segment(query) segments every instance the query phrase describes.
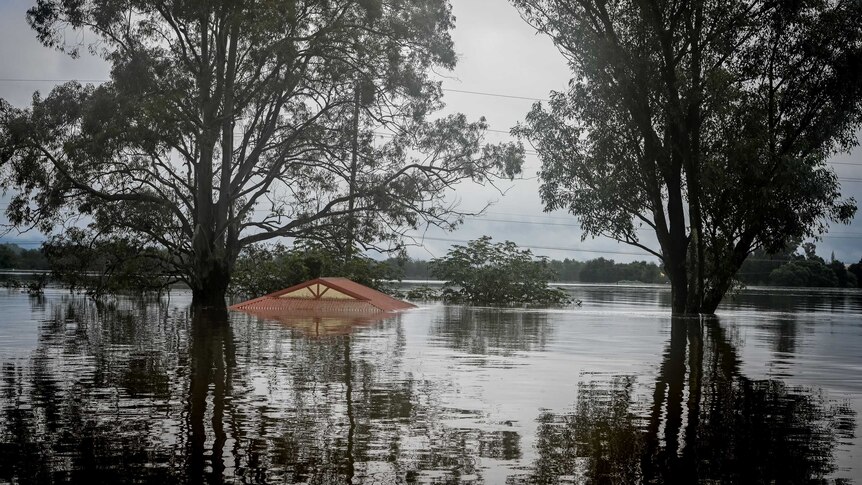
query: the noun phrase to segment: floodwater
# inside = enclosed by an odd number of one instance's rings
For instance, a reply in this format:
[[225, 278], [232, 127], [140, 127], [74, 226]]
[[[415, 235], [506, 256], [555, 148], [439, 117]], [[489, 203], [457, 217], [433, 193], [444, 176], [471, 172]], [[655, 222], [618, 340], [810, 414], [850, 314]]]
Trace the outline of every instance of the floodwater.
[[51, 290], [42, 299], [0, 289], [0, 482], [38, 483], [221, 482], [240, 483], [655, 483], [704, 481], [801, 483], [821, 478], [862, 482], [862, 441], [858, 427], [862, 405], [862, 292], [745, 291], [723, 306], [716, 319], [670, 319], [666, 288], [570, 287], [584, 305], [564, 310], [483, 309], [430, 304], [382, 321], [295, 320], [267, 321], [240, 313], [220, 314], [189, 310], [189, 296], [178, 292], [162, 304], [127, 300], [100, 307], [82, 297]]

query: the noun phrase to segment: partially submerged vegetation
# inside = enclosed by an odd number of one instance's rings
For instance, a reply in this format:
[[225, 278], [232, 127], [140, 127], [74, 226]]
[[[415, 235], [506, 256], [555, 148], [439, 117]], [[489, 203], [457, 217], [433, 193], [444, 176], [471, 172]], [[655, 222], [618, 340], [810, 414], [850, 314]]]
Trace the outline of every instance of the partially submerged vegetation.
[[46, 270], [50, 268], [49, 263], [44, 253], [41, 249], [29, 249], [23, 248], [15, 244], [0, 244], [0, 269], [29, 270]]
[[[583, 261], [567, 258], [562, 260], [548, 259], [548, 264], [555, 274], [554, 281], [572, 283], [615, 283], [626, 282], [631, 283], [662, 284], [669, 283], [660, 266], [653, 262], [637, 261], [625, 263], [600, 257], [595, 259]], [[391, 265], [396, 266], [402, 270], [405, 278], [410, 279], [433, 279], [428, 261], [413, 259], [392, 259], [388, 260]]]
[[167, 252], [142, 245], [130, 238], [102, 239], [88, 235], [88, 231], [77, 229], [69, 229], [63, 235], [55, 237], [43, 245], [43, 251], [50, 265], [52, 279], [73, 291], [81, 291], [98, 300], [105, 296], [130, 293], [137, 295], [152, 294], [160, 294], [181, 280], [166, 262], [172, 257]]
[[797, 249], [793, 250], [783, 251], [773, 255], [757, 252], [743, 265], [738, 276], [741, 283], [749, 285], [788, 287], [818, 287], [841, 288], [857, 288], [862, 280], [862, 261], [849, 265], [837, 260], [833, 254], [828, 262], [816, 254], [816, 246], [812, 243], [805, 243], [800, 246], [801, 252]]
[[[602, 257], [586, 261], [534, 258], [530, 251], [517, 248], [513, 242], [494, 243], [486, 236], [463, 246], [457, 246], [445, 257], [430, 262], [402, 257], [378, 261], [354, 251], [349, 254], [315, 242], [301, 241], [293, 246], [259, 245], [245, 249], [238, 257], [229, 289], [230, 295], [242, 297], [261, 296], [317, 277], [339, 276], [396, 296], [416, 300], [444, 300], [452, 302], [497, 305], [520, 304], [550, 306], [568, 303], [565, 293], [547, 286], [549, 282], [616, 283], [668, 283], [666, 276], [656, 263], [640, 261], [620, 263]], [[163, 263], [165, 254], [138, 247], [131, 241], [100, 242], [86, 236], [84, 231], [72, 229], [62, 236], [51, 239], [39, 249], [24, 249], [12, 244], [0, 245], [0, 269], [50, 270], [51, 281], [73, 291], [81, 291], [96, 299], [118, 294], [159, 295], [182, 281]], [[862, 262], [848, 265], [831, 257], [829, 261], [817, 255], [814, 243], [805, 243], [796, 248], [773, 255], [757, 252], [743, 266], [738, 276], [739, 285], [856, 288], [862, 280]], [[48, 283], [47, 275], [35, 281], [4, 278], [2, 287], [24, 289], [38, 295]], [[405, 279], [441, 279], [447, 282], [445, 287], [419, 286], [400, 293], [394, 283]]]
[[530, 250], [518, 248], [512, 241], [494, 243], [488, 235], [475, 240], [471, 241], [465, 246], [455, 245], [446, 256], [432, 260], [430, 264], [432, 275], [445, 281], [441, 294], [442, 299], [449, 302], [489, 305], [499, 305], [522, 304], [542, 306], [566, 305], [571, 301], [567, 293], [559, 289], [549, 287], [548, 283], [556, 277], [546, 257], [534, 257]]
[[590, 0], [513, 0], [525, 20], [557, 45], [573, 76], [566, 87], [537, 102], [515, 133], [531, 143], [541, 161], [539, 193], [546, 211], [565, 210], [577, 217], [583, 237], [608, 237], [660, 258], [672, 288], [671, 306], [673, 314], [711, 314], [716, 310], [748, 255], [760, 249], [772, 254], [787, 247], [789, 241], [819, 236], [833, 223], [848, 223], [856, 212], [856, 201], [842, 194], [840, 179], [827, 161], [837, 152], [848, 152], [857, 145], [862, 116], [862, 3], [855, 1], [790, 2], [751, 0], [649, 2]]
[[346, 277], [356, 282], [383, 292], [392, 293], [391, 281], [400, 279], [400, 275], [395, 267], [363, 256], [352, 256], [348, 258], [337, 257], [332, 251], [320, 247], [308, 246], [295, 246], [291, 249], [280, 244], [273, 247], [258, 246], [250, 247], [243, 251], [237, 261], [229, 289], [229, 293], [236, 296], [253, 297], [261, 296], [314, 278], [330, 276]]
[[[403, 236], [428, 225], [451, 231], [464, 220], [451, 196], [461, 183], [491, 184], [520, 175], [524, 157], [523, 139], [530, 142], [542, 161], [539, 196], [546, 210], [565, 210], [578, 217], [582, 237], [608, 237], [653, 255], [662, 266], [631, 262], [626, 269], [601, 257], [576, 269], [582, 282], [671, 282], [674, 314], [713, 313], [751, 253], [776, 254], [792, 241], [822, 235], [830, 222], [848, 223], [856, 211], [856, 201], [841, 194], [840, 179], [826, 163], [831, 155], [854, 148], [862, 121], [862, 6], [857, 1], [821, 2], [608, 2], [593, 0], [512, 0], [524, 19], [558, 46], [574, 76], [567, 88], [534, 105], [523, 123], [513, 130], [519, 141], [486, 144], [487, 121], [456, 114], [445, 116], [440, 72], [454, 69], [457, 58], [451, 33], [455, 23], [450, 0], [206, 2], [143, 2], [39, 0], [26, 17], [41, 44], [74, 55], [85, 48], [110, 64], [110, 79], [96, 84], [62, 83], [24, 108], [0, 99], [0, 187], [11, 196], [4, 212], [11, 227], [62, 236], [81, 248], [64, 247], [59, 259], [62, 276], [82, 279], [97, 295], [127, 287], [149, 292], [179, 280], [191, 288], [197, 305], [223, 307], [241, 254], [253, 258], [256, 245], [305, 239], [344, 249], [330, 253], [350, 263], [329, 270], [360, 274], [370, 262], [352, 258], [352, 248], [402, 250]], [[795, 262], [773, 275], [782, 284], [834, 284], [822, 267], [808, 260]], [[834, 262], [835, 286], [850, 286], [853, 278]], [[74, 227], [86, 222], [89, 241], [75, 241]], [[259, 285], [245, 277], [240, 285]]]

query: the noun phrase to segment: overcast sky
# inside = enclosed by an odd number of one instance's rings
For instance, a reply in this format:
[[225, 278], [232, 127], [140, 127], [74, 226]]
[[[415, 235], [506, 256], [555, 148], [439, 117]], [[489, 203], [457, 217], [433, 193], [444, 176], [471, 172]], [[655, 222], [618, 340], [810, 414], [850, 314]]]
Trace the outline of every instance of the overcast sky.
[[[493, 130], [506, 131], [523, 119], [533, 101], [455, 92], [450, 90], [479, 92], [529, 98], [546, 98], [551, 90], [564, 90], [570, 76], [562, 57], [547, 38], [536, 34], [521, 18], [507, 0], [451, 0], [457, 20], [454, 37], [459, 59], [458, 68], [445, 79], [447, 112], [462, 112], [474, 119], [485, 115]], [[495, 203], [481, 219], [466, 219], [464, 226], [452, 234], [430, 229], [425, 233], [424, 248], [411, 248], [411, 255], [422, 258], [443, 255], [452, 242], [439, 239], [464, 241], [488, 234], [499, 240], [509, 239], [538, 253], [557, 258], [587, 259], [602, 256], [620, 261], [655, 258], [644, 256], [641, 250], [601, 238], [581, 241], [577, 220], [564, 212], [544, 213], [538, 195], [538, 181], [534, 178], [540, 162], [536, 156], [528, 154], [524, 179], [501, 185], [506, 189], [505, 196], [492, 189], [461, 185], [456, 195], [464, 209], [476, 210], [489, 201]], [[40, 45], [25, 21], [25, 11], [35, 0], [0, 0], [0, 97], [18, 106], [26, 106], [35, 90], [47, 93], [55, 83], [50, 80], [96, 80], [108, 78], [109, 69], [101, 60], [86, 56], [74, 59]], [[835, 226], [818, 246], [818, 253], [827, 258], [833, 250], [837, 258], [847, 262], [859, 261], [862, 256], [862, 215], [849, 226]], [[862, 151], [858, 150], [852, 154], [836, 157], [833, 161], [858, 165], [833, 165], [839, 177], [862, 178]], [[843, 182], [843, 193], [862, 201], [862, 183]], [[43, 238], [39, 234], [5, 235], [3, 241], [35, 241]], [[510, 137], [506, 133], [490, 132], [487, 141], [504, 141]], [[0, 197], [0, 208], [5, 208], [6, 197]], [[645, 232], [644, 241], [651, 242], [650, 234]]]

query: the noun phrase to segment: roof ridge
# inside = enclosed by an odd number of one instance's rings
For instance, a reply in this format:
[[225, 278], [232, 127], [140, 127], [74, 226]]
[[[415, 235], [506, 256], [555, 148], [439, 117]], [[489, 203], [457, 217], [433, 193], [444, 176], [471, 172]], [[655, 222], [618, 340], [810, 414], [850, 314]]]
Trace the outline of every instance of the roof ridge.
[[[266, 300], [280, 299], [288, 302], [292, 298], [279, 298], [285, 295], [306, 288], [316, 284], [320, 284], [349, 296], [357, 302], [364, 302], [381, 311], [390, 311], [411, 308], [416, 306], [395, 298], [385, 293], [344, 277], [319, 277], [308, 281], [249, 300], [231, 306], [230, 309], [244, 309], [257, 304], [265, 304]], [[322, 298], [316, 298], [316, 300], [329, 300]]]

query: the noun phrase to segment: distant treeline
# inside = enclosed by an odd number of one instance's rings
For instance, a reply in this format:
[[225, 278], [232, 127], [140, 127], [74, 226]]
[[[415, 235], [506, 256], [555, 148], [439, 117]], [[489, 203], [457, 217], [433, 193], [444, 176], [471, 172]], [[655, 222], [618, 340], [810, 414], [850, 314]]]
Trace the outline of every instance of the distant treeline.
[[848, 265], [843, 262], [836, 260], [833, 254], [828, 262], [821, 257], [816, 255], [816, 246], [812, 243], [805, 243], [800, 246], [802, 255], [796, 249], [772, 255], [759, 251], [755, 252], [745, 261], [737, 275], [738, 279], [747, 285], [802, 287], [817, 287], [858, 288], [862, 282], [862, 259], [857, 263]]
[[[549, 260], [548, 264], [557, 275], [556, 282], [608, 283], [629, 282], [652, 283], [667, 283], [667, 279], [658, 265], [652, 262], [638, 261], [627, 263], [619, 263], [602, 257], [587, 261], [579, 261], [571, 259], [557, 260]], [[428, 266], [428, 261], [411, 259], [396, 259], [392, 258], [386, 263], [401, 269], [404, 279], [433, 279]]]
[[[752, 254], [743, 265], [737, 276], [741, 283], [751, 286], [821, 287], [848, 288], [862, 287], [862, 261], [848, 265], [832, 257], [827, 261], [816, 254], [816, 246], [812, 243], [806, 243], [792, 250], [772, 255], [759, 251]], [[660, 284], [668, 282], [660, 266], [651, 262], [638, 261], [629, 263], [619, 263], [602, 257], [582, 262], [570, 259], [547, 261], [556, 274], [558, 282], [605, 283], [629, 282], [656, 283]], [[386, 263], [400, 268], [405, 279], [433, 279], [428, 268], [428, 261], [409, 259], [390, 259]]]
[[50, 269], [50, 264], [41, 249], [25, 249], [13, 244], [0, 244], [0, 269], [35, 270], [46, 270]]
[[[829, 262], [816, 254], [816, 246], [811, 243], [806, 243], [795, 249], [772, 255], [757, 251], [748, 258], [736, 276], [744, 285], [755, 286], [824, 287], [849, 288], [862, 287], [862, 261], [848, 265], [831, 257]], [[548, 264], [555, 273], [557, 282], [606, 283], [633, 282], [660, 284], [668, 282], [660, 266], [652, 262], [638, 261], [627, 263], [620, 263], [602, 257], [586, 261], [579, 261], [567, 258], [563, 260], [548, 260]], [[434, 279], [430, 272], [428, 261], [408, 258], [390, 258], [382, 264], [360, 258], [360, 262], [347, 268], [340, 268], [340, 273], [348, 273], [355, 278], [372, 281], [375, 277], [413, 279]], [[0, 244], [0, 269], [37, 270], [57, 270], [69, 272], [61, 263], [69, 258], [53, 258], [57, 267], [53, 267], [42, 249], [25, 249], [13, 244]], [[276, 260], [285, 260], [294, 268], [297, 258], [316, 261], [322, 257], [320, 251], [288, 251], [283, 249]], [[85, 264], [78, 270], [99, 270], [91, 264]], [[237, 281], [243, 280], [243, 274], [237, 274]], [[285, 258], [289, 252], [292, 258]], [[377, 267], [374, 271], [367, 269]]]

